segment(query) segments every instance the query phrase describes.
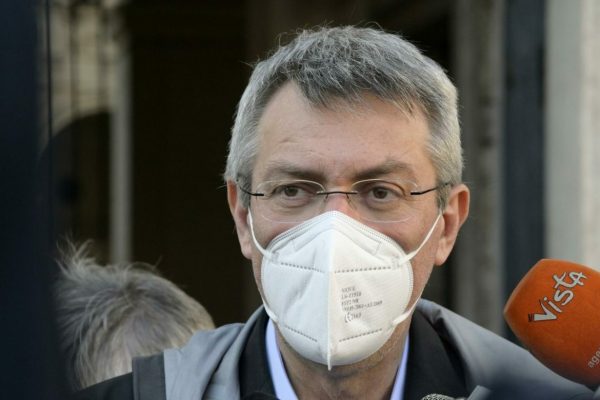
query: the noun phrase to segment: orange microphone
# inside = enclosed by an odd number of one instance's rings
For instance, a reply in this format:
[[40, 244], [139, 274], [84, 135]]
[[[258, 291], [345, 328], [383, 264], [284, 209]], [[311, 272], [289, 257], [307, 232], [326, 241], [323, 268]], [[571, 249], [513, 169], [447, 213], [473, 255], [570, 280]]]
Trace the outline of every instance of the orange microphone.
[[512, 330], [527, 349], [545, 365], [557, 373], [571, 380], [595, 388], [600, 385], [600, 273], [589, 267], [561, 260], [543, 259], [534, 266], [519, 283], [509, 298], [504, 310], [505, 319]]

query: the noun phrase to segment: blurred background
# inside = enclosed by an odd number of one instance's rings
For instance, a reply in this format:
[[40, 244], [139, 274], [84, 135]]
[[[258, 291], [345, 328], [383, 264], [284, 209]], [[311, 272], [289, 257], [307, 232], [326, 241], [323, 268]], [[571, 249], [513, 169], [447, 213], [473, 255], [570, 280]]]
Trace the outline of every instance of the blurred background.
[[[3, 175], [3, 186], [27, 176], [35, 178], [35, 191], [24, 190], [44, 217], [27, 220], [41, 239], [43, 254], [53, 254], [57, 241], [67, 236], [79, 242], [91, 239], [100, 262], [139, 261], [156, 264], [162, 273], [207, 307], [217, 325], [244, 320], [260, 303], [249, 264], [240, 253], [221, 178], [234, 110], [254, 63], [295, 30], [316, 25], [371, 24], [402, 34], [444, 67], [459, 89], [461, 121], [466, 163], [464, 179], [472, 190], [472, 209], [453, 256], [443, 268], [437, 268], [425, 295], [494, 331], [510, 337], [500, 314], [508, 295], [530, 267], [542, 257], [564, 258], [600, 269], [600, 132], [600, 2], [589, 0], [303, 0], [223, 0], [219, 1], [149, 0], [50, 0], [3, 3], [2, 65], [2, 115], [10, 120], [1, 136], [19, 141], [28, 154], [24, 161], [38, 160], [36, 169], [21, 163], [25, 172]], [[6, 233], [17, 226], [11, 200], [3, 200], [3, 211], [14, 223], [3, 225]], [[1, 148], [6, 162], [20, 148], [7, 141]]]

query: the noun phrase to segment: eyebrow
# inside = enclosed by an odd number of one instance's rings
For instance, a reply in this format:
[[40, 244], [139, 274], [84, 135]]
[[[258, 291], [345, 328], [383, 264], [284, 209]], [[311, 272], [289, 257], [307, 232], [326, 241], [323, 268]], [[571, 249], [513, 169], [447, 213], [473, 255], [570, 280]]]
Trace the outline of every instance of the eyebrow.
[[355, 180], [360, 180], [378, 178], [385, 176], [400, 174], [404, 178], [407, 177], [414, 180], [415, 176], [414, 168], [409, 164], [395, 160], [388, 160], [381, 164], [368, 169], [358, 172], [354, 177]]
[[307, 168], [292, 164], [286, 161], [280, 161], [273, 161], [268, 164], [266, 170], [265, 179], [268, 180], [287, 179], [291, 178], [309, 180], [319, 182], [323, 181], [325, 177], [322, 171], [312, 168]]
[[[318, 182], [325, 182], [327, 178], [321, 169], [317, 169], [313, 166], [307, 168], [289, 163], [290, 162], [277, 160], [267, 164], [267, 172], [265, 178], [266, 180], [289, 179], [289, 178], [310, 180]], [[355, 173], [347, 178], [356, 181], [368, 179], [380, 178], [392, 175], [402, 175], [400, 177], [415, 180], [415, 175], [414, 168], [409, 164], [395, 160], [388, 160], [383, 163]]]

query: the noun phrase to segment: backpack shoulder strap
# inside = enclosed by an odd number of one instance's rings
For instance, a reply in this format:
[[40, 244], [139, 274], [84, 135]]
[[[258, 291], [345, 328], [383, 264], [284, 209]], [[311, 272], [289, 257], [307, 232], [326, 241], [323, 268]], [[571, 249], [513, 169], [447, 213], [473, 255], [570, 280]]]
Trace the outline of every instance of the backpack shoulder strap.
[[133, 372], [133, 388], [134, 400], [166, 400], [166, 392], [164, 366], [164, 357], [162, 352], [158, 354], [142, 357], [135, 357], [132, 362]]

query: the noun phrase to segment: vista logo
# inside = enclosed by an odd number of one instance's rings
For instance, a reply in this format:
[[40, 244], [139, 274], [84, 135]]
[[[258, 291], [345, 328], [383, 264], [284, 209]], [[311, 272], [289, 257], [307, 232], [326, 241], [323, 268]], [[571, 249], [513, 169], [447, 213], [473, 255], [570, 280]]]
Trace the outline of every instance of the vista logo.
[[553, 287], [555, 290], [552, 301], [545, 297], [539, 301], [543, 313], [528, 314], [528, 318], [529, 322], [535, 322], [552, 320], [556, 320], [558, 315], [563, 312], [562, 308], [572, 301], [575, 295], [572, 289], [578, 286], [584, 286], [583, 280], [588, 278], [581, 272], [564, 272], [561, 276], [553, 275], [555, 283]]

